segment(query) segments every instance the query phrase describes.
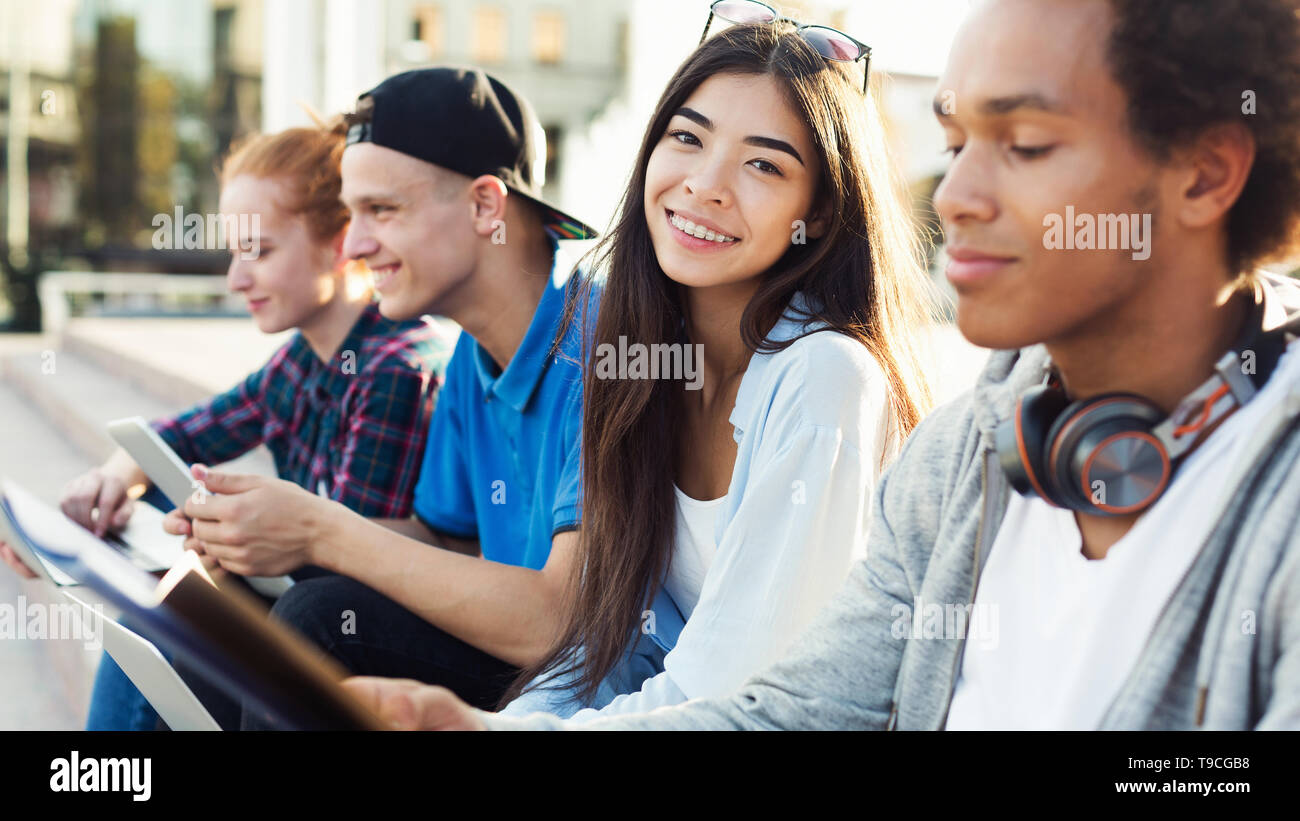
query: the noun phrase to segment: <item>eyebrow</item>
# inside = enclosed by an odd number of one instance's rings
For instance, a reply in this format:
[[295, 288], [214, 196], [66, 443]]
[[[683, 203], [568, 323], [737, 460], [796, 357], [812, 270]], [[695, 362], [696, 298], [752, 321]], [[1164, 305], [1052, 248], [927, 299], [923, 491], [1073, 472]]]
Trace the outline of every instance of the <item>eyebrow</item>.
[[[1032, 92], [1021, 94], [990, 98], [982, 101], [978, 107], [979, 113], [985, 116], [1005, 116], [1020, 110], [1028, 110], [1058, 115], [1066, 115], [1069, 111], [1058, 102], [1042, 94]], [[946, 111], [947, 101], [937, 97], [933, 101], [933, 112], [939, 119], [951, 119], [951, 114]]]
[[[759, 136], [746, 136], [742, 142], [748, 145], [763, 147], [783, 152], [792, 156], [802, 165], [806, 165], [800, 154], [789, 142], [769, 137]], [[715, 127], [714, 123], [707, 117], [696, 110], [686, 107], [681, 107], [674, 113], [692, 121], [709, 131], [713, 131]]]
[[[366, 206], [376, 202], [389, 203], [397, 201], [397, 196], [390, 194], [371, 194], [358, 195], [355, 199], [355, 204], [358, 208]], [[340, 194], [339, 201], [344, 207], [350, 207], [346, 197]]]

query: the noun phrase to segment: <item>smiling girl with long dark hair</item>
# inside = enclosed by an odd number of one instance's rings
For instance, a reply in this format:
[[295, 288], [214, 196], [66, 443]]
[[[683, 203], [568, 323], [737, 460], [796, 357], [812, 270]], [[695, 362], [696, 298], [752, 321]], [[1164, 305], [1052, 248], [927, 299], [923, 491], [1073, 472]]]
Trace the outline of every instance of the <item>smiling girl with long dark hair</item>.
[[[865, 543], [871, 491], [880, 471], [926, 408], [929, 396], [909, 338], [927, 321], [927, 281], [917, 261], [911, 225], [887, 160], [878, 117], [862, 91], [861, 64], [827, 60], [807, 32], [780, 23], [735, 26], [708, 40], [679, 68], [652, 115], [616, 225], [596, 252], [605, 273], [584, 384], [582, 571], [575, 579], [568, 629], [547, 658], [524, 673], [519, 683], [547, 679], [509, 711], [541, 708], [567, 715], [577, 706], [606, 707], [601, 713], [641, 711], [695, 697], [725, 693], [782, 653], [841, 582]], [[596, 368], [595, 353], [616, 350], [620, 342], [675, 346], [686, 363], [700, 350], [695, 385], [660, 372], [658, 379], [608, 378], [611, 368]]]
[[[786, 651], [864, 553], [873, 486], [900, 444], [928, 407], [929, 395], [911, 339], [929, 321], [929, 283], [918, 261], [913, 228], [887, 157], [878, 114], [864, 93], [863, 65], [823, 57], [826, 32], [779, 22], [735, 26], [702, 43], [671, 79], [648, 125], [615, 227], [595, 250], [597, 277], [571, 302], [571, 319], [587, 330], [583, 412], [581, 560], [572, 580], [566, 628], [548, 655], [522, 673], [507, 697], [507, 715], [540, 710], [580, 720], [728, 693]], [[637, 344], [699, 366], [699, 373], [602, 361]], [[445, 691], [433, 726], [472, 727], [482, 718]], [[364, 698], [400, 697], [412, 684], [362, 678], [349, 685]], [[593, 322], [581, 313], [598, 289], [600, 310]]]

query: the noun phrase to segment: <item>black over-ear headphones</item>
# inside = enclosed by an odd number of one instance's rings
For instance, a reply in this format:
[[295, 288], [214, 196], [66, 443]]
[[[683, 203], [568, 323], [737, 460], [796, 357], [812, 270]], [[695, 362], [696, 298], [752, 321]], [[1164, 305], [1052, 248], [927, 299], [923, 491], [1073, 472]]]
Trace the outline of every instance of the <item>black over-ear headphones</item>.
[[1024, 496], [1036, 495], [1056, 506], [1096, 516], [1117, 516], [1138, 512], [1152, 505], [1164, 491], [1182, 460], [1200, 440], [1199, 434], [1251, 399], [1270, 378], [1300, 317], [1293, 317], [1284, 325], [1265, 332], [1263, 292], [1257, 287], [1255, 303], [1240, 337], [1216, 363], [1214, 375], [1180, 402], [1170, 417], [1150, 400], [1132, 393], [1109, 393], [1071, 402], [1053, 368], [1045, 384], [1031, 389], [1019, 399], [1012, 417], [998, 425], [996, 441], [1000, 464], [1015, 489]]

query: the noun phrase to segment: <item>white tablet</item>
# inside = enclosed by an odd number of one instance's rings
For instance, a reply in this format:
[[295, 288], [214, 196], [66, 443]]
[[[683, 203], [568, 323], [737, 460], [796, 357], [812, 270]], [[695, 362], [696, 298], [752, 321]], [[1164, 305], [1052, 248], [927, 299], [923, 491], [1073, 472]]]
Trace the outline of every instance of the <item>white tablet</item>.
[[83, 618], [90, 619], [102, 630], [103, 648], [121, 668], [173, 731], [220, 731], [219, 725], [161, 653], [152, 643], [112, 620], [103, 617], [84, 600], [70, 591], [63, 590], [64, 596], [85, 608]]
[[108, 423], [107, 429], [112, 438], [127, 451], [149, 478], [177, 508], [183, 508], [186, 502], [201, 485], [191, 474], [189, 468], [149, 425], [145, 419], [137, 416], [118, 420]]
[[[188, 467], [149, 425], [145, 419], [137, 416], [114, 421], [108, 424], [108, 430], [113, 439], [127, 451], [156, 486], [180, 509], [196, 491], [202, 489], [202, 483], [192, 477]], [[247, 582], [258, 592], [271, 598], [277, 598], [294, 583], [289, 576], [272, 577], [246, 577]], [[160, 522], [149, 524], [159, 539], [168, 538], [161, 528]], [[129, 543], [143, 549], [139, 539], [128, 539]], [[183, 545], [184, 537], [175, 537], [177, 549]], [[177, 554], [172, 553], [169, 560], [174, 561]], [[129, 535], [125, 530], [121, 536], [125, 537]]]

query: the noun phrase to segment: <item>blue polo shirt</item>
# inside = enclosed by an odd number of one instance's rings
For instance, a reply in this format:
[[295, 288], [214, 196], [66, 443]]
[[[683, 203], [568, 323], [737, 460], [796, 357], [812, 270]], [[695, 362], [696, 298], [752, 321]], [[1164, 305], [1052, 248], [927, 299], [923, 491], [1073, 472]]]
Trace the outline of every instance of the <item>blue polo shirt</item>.
[[538, 570], [546, 564], [554, 534], [576, 528], [580, 518], [579, 482], [582, 384], [578, 352], [577, 319], [557, 354], [550, 353], [563, 312], [572, 263], [557, 251], [549, 282], [518, 350], [503, 372], [471, 335], [462, 331], [436, 400], [420, 475], [414, 494], [414, 514], [431, 529], [456, 538], [478, 540], [484, 559]]

